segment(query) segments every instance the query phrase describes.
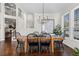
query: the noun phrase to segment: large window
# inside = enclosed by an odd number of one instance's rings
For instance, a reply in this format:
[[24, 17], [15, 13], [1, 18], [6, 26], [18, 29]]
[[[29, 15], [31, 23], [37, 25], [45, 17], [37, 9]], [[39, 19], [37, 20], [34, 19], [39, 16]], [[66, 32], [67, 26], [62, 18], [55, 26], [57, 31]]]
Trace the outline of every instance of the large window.
[[0, 13], [1, 11], [1, 2], [0, 4]]
[[65, 33], [65, 37], [69, 37], [69, 13], [68, 13], [64, 15], [64, 27]]
[[75, 39], [79, 40], [79, 8], [75, 10], [74, 13], [74, 39]]

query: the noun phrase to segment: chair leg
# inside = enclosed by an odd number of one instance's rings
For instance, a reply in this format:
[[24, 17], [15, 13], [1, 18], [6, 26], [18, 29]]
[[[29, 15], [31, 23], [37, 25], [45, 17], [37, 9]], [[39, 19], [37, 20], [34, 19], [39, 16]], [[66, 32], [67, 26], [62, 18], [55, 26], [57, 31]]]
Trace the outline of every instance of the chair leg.
[[50, 56], [52, 52], [51, 47], [50, 46], [49, 48]]
[[63, 51], [64, 49], [64, 44], [62, 43], [61, 43]]
[[31, 46], [30, 52], [32, 53], [32, 48]]

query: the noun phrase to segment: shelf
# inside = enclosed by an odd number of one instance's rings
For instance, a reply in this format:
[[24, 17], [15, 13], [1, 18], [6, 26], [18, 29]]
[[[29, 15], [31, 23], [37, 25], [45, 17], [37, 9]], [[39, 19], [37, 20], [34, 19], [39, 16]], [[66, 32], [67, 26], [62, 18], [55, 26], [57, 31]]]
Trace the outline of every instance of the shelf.
[[8, 7], [10, 6], [5, 6], [5, 8], [10, 8], [8, 9], [16, 10], [16, 9]]
[[7, 15], [16, 16], [16, 7], [15, 9], [16, 5], [15, 4], [9, 5], [12, 3], [5, 3], [5, 14]]
[[16, 5], [13, 3], [5, 3], [5, 6], [7, 6], [11, 8], [16, 9]]
[[6, 18], [16, 19], [16, 17], [14, 16], [8, 15], [4, 15], [5, 19]]

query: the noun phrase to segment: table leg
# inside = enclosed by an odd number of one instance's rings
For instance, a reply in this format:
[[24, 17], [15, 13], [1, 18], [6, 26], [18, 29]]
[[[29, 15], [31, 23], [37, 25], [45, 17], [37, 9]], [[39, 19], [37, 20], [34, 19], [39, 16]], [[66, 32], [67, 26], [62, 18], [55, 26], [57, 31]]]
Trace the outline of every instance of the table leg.
[[51, 44], [52, 48], [52, 53], [54, 53], [54, 41], [52, 39], [51, 42], [52, 40]]
[[24, 48], [25, 46], [24, 50], [25, 48], [25, 54], [27, 52], [26, 48], [27, 49], [26, 45], [27, 45], [25, 41], [25, 45]]
[[40, 53], [40, 37], [39, 39], [39, 55]]

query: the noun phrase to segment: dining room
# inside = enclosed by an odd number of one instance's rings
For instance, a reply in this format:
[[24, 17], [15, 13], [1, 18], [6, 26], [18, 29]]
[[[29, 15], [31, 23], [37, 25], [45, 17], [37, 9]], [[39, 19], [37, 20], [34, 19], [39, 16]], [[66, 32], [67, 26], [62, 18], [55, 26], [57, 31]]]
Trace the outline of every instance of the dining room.
[[[75, 52], [74, 53], [75, 48], [79, 48], [78, 40], [79, 40], [78, 36], [79, 30], [78, 20], [77, 20], [79, 16], [79, 3], [0, 3], [0, 34], [1, 32], [0, 37], [0, 55], [3, 56], [73, 56]], [[13, 34], [7, 34], [5, 35], [6, 31], [5, 33], [6, 26], [10, 28], [11, 32], [9, 31], [11, 33]], [[7, 39], [11, 39], [10, 40], [10, 42], [7, 40], [7, 42], [5, 37], [8, 35], [11, 37]], [[8, 20], [8, 24], [12, 24], [13, 26], [6, 25], [7, 22]], [[7, 19], [7, 21], [5, 20]], [[16, 22], [16, 26], [15, 24]], [[13, 22], [15, 23], [12, 23]]]

